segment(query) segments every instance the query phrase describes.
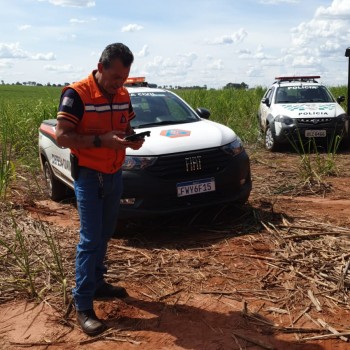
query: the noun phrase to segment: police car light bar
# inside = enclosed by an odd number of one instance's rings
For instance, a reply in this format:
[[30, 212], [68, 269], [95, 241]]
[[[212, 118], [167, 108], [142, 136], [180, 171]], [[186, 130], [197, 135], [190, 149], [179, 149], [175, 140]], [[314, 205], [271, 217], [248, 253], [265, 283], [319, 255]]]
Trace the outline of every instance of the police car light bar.
[[129, 84], [144, 83], [145, 81], [145, 77], [129, 77], [125, 82], [125, 84]]
[[305, 80], [303, 81], [308, 80], [320, 79], [322, 77], [318, 76], [289, 76], [283, 77], [283, 76], [281, 77], [275, 77], [276, 80], [282, 81]]

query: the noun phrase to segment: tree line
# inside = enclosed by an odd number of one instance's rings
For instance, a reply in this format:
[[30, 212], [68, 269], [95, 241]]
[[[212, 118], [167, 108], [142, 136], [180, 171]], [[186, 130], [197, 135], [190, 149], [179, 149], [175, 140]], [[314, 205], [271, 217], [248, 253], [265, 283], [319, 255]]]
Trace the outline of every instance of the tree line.
[[1, 80], [1, 85], [9, 85], [26, 86], [46, 86], [51, 87], [49, 86], [56, 87], [60, 87], [67, 86], [70, 84], [68, 83], [61, 84], [59, 83], [57, 84], [48, 82], [47, 84], [38, 83], [34, 81], [21, 82], [17, 81], [16, 83], [5, 83], [5, 81], [3, 80]]
[[[45, 86], [60, 87], [67, 86], [70, 84], [67, 82], [63, 84], [58, 83], [58, 84], [48, 82], [47, 84], [43, 84], [35, 82], [36, 81], [19, 82], [8, 84], [3, 81], [5, 80], [1, 80], [1, 84], [4, 85], [12, 85], [33, 86]], [[164, 86], [159, 86], [159, 88], [170, 89], [170, 90], [183, 89], [188, 89], [207, 90], [207, 85], [200, 86], [196, 85], [192, 86], [186, 86], [186, 87], [175, 85], [177, 86], [169, 85], [162, 85]], [[240, 83], [229, 83], [224, 86], [223, 89], [241, 89], [246, 90], [250, 87], [245, 83], [244, 82]], [[156, 87], [157, 87], [157, 84], [149, 84], [149, 86]]]

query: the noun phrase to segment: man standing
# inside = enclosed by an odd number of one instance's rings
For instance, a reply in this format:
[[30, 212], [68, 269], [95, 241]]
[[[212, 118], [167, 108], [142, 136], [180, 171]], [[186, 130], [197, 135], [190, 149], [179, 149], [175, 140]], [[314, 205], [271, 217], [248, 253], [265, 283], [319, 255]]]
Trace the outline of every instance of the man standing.
[[123, 137], [134, 133], [130, 125], [130, 120], [135, 117], [128, 92], [123, 85], [129, 74], [134, 57], [129, 48], [119, 42], [107, 46], [101, 54], [97, 67], [87, 78], [64, 88], [61, 97], [57, 118], [56, 137], [59, 146], [70, 148], [74, 180], [74, 185], [80, 220], [80, 240], [77, 246], [76, 259], [76, 285], [73, 292], [77, 313], [77, 320], [83, 331], [89, 335], [98, 335], [106, 329], [106, 325], [96, 316], [93, 307], [93, 299], [99, 297], [114, 297], [121, 298], [129, 296], [124, 288], [111, 285], [104, 280], [104, 276], [107, 271], [104, 261], [107, 249], [107, 244], [116, 228], [119, 205], [122, 189], [122, 172], [121, 168], [125, 158], [125, 149], [129, 147], [136, 150], [142, 146], [144, 140], [132, 141], [126, 141]]

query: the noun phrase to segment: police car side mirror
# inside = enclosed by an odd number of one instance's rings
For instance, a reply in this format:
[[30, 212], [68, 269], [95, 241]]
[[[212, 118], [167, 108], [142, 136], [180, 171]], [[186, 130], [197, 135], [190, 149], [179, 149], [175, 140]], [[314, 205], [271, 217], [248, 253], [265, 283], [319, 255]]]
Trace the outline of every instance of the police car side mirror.
[[269, 107], [270, 106], [270, 102], [269, 98], [263, 98], [261, 102], [264, 104], [265, 104]]
[[200, 117], [204, 119], [209, 119], [210, 115], [211, 114], [209, 110], [205, 108], [199, 107], [200, 108], [196, 108], [196, 110], [195, 110]]
[[344, 102], [345, 100], [345, 96], [340, 96], [337, 98], [337, 102], [340, 103]]

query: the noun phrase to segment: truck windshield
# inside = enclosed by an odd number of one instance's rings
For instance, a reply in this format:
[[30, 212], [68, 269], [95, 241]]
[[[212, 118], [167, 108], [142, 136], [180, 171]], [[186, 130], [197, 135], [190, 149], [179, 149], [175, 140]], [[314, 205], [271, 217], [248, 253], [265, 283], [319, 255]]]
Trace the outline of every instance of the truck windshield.
[[131, 126], [134, 128], [150, 126], [167, 125], [194, 122], [200, 120], [198, 116], [179, 98], [175, 95], [166, 91], [162, 92], [130, 92], [131, 100], [136, 117], [131, 122]]
[[289, 103], [330, 103], [335, 101], [332, 96], [326, 87], [322, 86], [308, 85], [300, 85], [296, 86], [285, 86], [277, 88], [276, 97], [276, 104]]

